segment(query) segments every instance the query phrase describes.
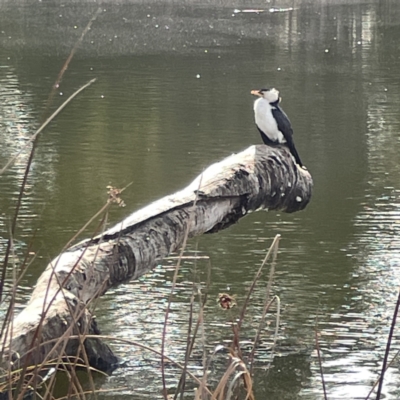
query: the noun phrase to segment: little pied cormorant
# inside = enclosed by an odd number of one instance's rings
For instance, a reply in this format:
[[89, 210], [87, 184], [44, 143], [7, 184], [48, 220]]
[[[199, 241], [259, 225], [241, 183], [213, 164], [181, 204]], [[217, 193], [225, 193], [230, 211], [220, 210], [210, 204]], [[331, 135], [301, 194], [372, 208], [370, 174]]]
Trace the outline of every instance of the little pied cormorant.
[[274, 88], [270, 89], [251, 90], [251, 94], [260, 97], [254, 103], [255, 122], [264, 143], [268, 145], [286, 144], [296, 161], [296, 162], [300, 167], [305, 168], [302, 163], [294, 144], [293, 137], [293, 130], [289, 119], [285, 112], [280, 108], [279, 103], [281, 99], [279, 96], [279, 91]]

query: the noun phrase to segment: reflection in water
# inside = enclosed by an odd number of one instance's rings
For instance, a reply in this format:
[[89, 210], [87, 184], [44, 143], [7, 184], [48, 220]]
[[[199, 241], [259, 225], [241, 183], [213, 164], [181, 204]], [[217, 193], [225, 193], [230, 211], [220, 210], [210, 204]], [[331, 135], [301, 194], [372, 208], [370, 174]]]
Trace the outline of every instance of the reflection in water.
[[[399, 86], [394, 76], [379, 74], [382, 65], [380, 56], [376, 51], [377, 34], [375, 29], [377, 17], [373, 9], [362, 16], [361, 36], [363, 40], [362, 63], [364, 78], [363, 84], [366, 95], [366, 140], [368, 159], [364, 200], [361, 201], [362, 208], [354, 218], [355, 234], [346, 251], [354, 259], [356, 266], [347, 285], [345, 301], [336, 313], [331, 314], [328, 325], [324, 325], [321, 332], [324, 355], [324, 371], [331, 398], [366, 398], [378, 376], [400, 283], [399, 275], [400, 259], [398, 235], [400, 216], [400, 208], [398, 184], [400, 176], [398, 158], [399, 146], [398, 133], [400, 126], [400, 119], [396, 109], [400, 103], [398, 91], [393, 90]], [[385, 384], [383, 394], [389, 398], [398, 398], [400, 393], [396, 385]], [[386, 376], [386, 382], [396, 382], [399, 378], [397, 367], [390, 368]], [[390, 360], [400, 349], [398, 344], [394, 340]], [[319, 369], [316, 361], [315, 372]], [[398, 57], [394, 63], [399, 64]]]
[[[4, 253], [10, 228], [12, 211], [13, 213], [12, 203], [18, 197], [19, 187], [22, 181], [27, 161], [31, 147], [27, 145], [34, 122], [30, 106], [32, 100], [29, 94], [23, 93], [20, 89], [17, 75], [13, 68], [6, 64], [0, 66], [0, 157], [1, 162], [0, 168], [3, 168], [9, 159], [20, 154], [8, 171], [1, 176], [0, 186], [0, 190], [2, 194], [0, 221], [1, 232], [0, 237], [0, 254]], [[27, 223], [21, 222], [26, 230], [22, 237], [32, 233], [31, 223], [35, 216], [34, 210], [31, 209], [33, 190], [33, 182], [28, 182], [26, 191], [28, 195], [21, 208], [22, 219], [28, 219]], [[22, 249], [26, 249], [26, 244], [20, 237], [15, 239], [15, 247], [17, 252], [21, 251], [18, 255], [23, 257]], [[17, 255], [11, 259], [17, 266], [20, 261]]]
[[[261, 7], [255, 2], [127, 2], [106, 5], [79, 49], [59, 89], [60, 101], [94, 76], [99, 80], [67, 108], [41, 137], [22, 214], [17, 240], [24, 244], [38, 227], [34, 249], [41, 252], [24, 284], [32, 285], [48, 261], [104, 202], [108, 183], [121, 187], [134, 182], [124, 194], [127, 209], [111, 211], [109, 222], [114, 223], [127, 213], [185, 185], [207, 165], [260, 140], [253, 123], [251, 87], [277, 86], [294, 127], [296, 145], [316, 184], [312, 201], [305, 211], [294, 215], [254, 213], [230, 229], [215, 235], [206, 235], [190, 243], [189, 250], [196, 247], [211, 257], [213, 267], [209, 300], [207, 304], [205, 341], [207, 352], [230, 339], [229, 317], [216, 308], [214, 301], [220, 291], [236, 295], [239, 307], [269, 244], [276, 233], [283, 235], [273, 289], [282, 301], [282, 317], [277, 350], [272, 369], [268, 370], [274, 318], [267, 322], [255, 368], [256, 398], [317, 399], [323, 397], [314, 345], [314, 331], [317, 318], [329, 399], [364, 398], [378, 375], [399, 280], [399, 161], [399, 26], [400, 6], [396, 0], [382, 2], [270, 1], [264, 13], [233, 11]], [[39, 124], [49, 89], [72, 46], [99, 5], [92, 2], [57, 3], [41, 2], [32, 7], [22, 1], [14, 2], [1, 1], [0, 67], [0, 153], [3, 160], [18, 151]], [[172, 271], [161, 267], [141, 281], [123, 285], [101, 299], [97, 314], [104, 333], [129, 338], [158, 348]], [[128, 386], [126, 393], [113, 394], [112, 398], [160, 398], [160, 366], [157, 356], [131, 346], [115, 344], [114, 349], [126, 362], [126, 367], [116, 371], [103, 387]], [[193, 264], [184, 263], [172, 311], [167, 344], [168, 354], [182, 361], [186, 333]], [[11, 170], [0, 178], [1, 234], [5, 236], [26, 157], [25, 152]], [[253, 338], [262, 306], [265, 278], [254, 295], [242, 337], [244, 345]], [[384, 392], [389, 400], [398, 398], [398, 370], [390, 368]], [[226, 362], [224, 352], [216, 358], [211, 379], [217, 379]], [[193, 373], [200, 374], [202, 346], [199, 342], [192, 362]], [[168, 365], [168, 386], [176, 385], [177, 370]], [[205, 283], [205, 266], [198, 266], [197, 282]]]
[[[28, 90], [23, 90], [16, 69], [10, 66], [10, 61], [5, 59], [2, 63], [0, 57], [0, 157], [1, 161], [0, 168], [4, 167], [8, 161], [16, 156], [15, 160], [0, 178], [0, 189], [2, 194], [1, 205], [0, 224], [2, 228], [0, 236], [0, 253], [4, 252], [15, 211], [16, 201], [18, 197], [25, 172], [27, 163], [32, 146], [28, 140], [39, 126], [37, 114], [33, 109], [33, 94]], [[31, 167], [30, 176], [26, 184], [24, 195], [19, 212], [19, 235], [13, 239], [15, 253], [11, 257], [11, 261], [15, 267], [19, 268], [25, 257], [25, 252], [34, 232], [37, 228], [37, 218], [43, 208], [43, 199], [48, 197], [54, 189], [55, 179], [54, 172], [51, 166], [56, 162], [56, 155], [52, 148], [47, 146], [43, 146], [37, 149], [37, 156]]]

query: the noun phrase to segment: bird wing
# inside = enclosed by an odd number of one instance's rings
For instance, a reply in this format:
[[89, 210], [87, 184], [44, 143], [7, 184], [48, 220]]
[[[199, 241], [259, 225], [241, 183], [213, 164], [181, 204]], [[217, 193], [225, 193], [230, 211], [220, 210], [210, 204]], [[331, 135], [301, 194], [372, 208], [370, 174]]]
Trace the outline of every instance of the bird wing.
[[293, 130], [289, 119], [285, 113], [280, 107], [276, 105], [276, 106], [272, 107], [272, 113], [277, 123], [278, 129], [283, 135], [286, 141], [287, 146], [294, 157], [297, 163], [301, 166], [303, 165], [294, 144], [293, 137]]
[[287, 141], [289, 141], [288, 140], [287, 136], [289, 136], [293, 135], [293, 132], [290, 121], [288, 117], [284, 111], [278, 106], [273, 106], [275, 107], [271, 107], [272, 113], [277, 123], [278, 129], [284, 136]]

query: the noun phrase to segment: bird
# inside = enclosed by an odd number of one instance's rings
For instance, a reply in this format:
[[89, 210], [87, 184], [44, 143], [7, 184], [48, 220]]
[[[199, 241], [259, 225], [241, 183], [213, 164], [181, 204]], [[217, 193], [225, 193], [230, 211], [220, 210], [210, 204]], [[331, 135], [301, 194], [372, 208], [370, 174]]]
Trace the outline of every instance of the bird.
[[254, 103], [255, 122], [263, 141], [267, 145], [275, 145], [282, 144], [287, 146], [294, 158], [297, 164], [302, 168], [306, 169], [301, 160], [294, 144], [293, 137], [293, 131], [290, 120], [279, 104], [281, 100], [279, 96], [279, 91], [274, 88], [269, 89], [251, 90], [251, 94], [260, 97]]

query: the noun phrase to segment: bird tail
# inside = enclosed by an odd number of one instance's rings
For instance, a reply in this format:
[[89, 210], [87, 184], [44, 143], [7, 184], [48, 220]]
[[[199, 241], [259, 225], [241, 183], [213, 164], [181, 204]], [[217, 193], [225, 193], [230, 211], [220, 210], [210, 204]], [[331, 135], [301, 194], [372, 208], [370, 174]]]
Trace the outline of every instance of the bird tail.
[[303, 164], [297, 151], [294, 144], [293, 140], [291, 140], [287, 142], [288, 147], [291, 153], [295, 159], [297, 164], [301, 167], [303, 167]]

